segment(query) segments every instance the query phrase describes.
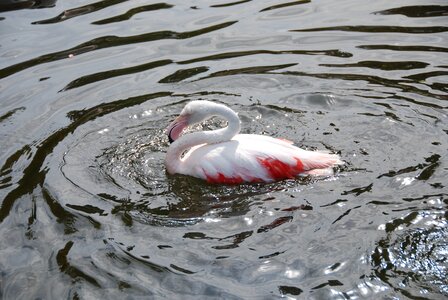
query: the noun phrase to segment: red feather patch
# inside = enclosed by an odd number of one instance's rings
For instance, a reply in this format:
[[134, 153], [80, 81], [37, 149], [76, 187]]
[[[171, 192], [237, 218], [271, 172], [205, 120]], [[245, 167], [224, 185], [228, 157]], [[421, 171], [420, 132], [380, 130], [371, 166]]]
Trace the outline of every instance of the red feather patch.
[[211, 176], [206, 173], [205, 173], [207, 180], [210, 183], [230, 184], [240, 184], [244, 182], [244, 181], [240, 176], [232, 177], [227, 177], [223, 174], [221, 173], [217, 173], [217, 176]]
[[293, 178], [300, 173], [304, 171], [302, 162], [299, 159], [295, 158], [296, 162], [296, 165], [290, 165], [279, 160], [272, 158], [258, 158], [258, 160], [262, 166], [266, 169], [270, 177], [275, 180], [283, 179], [288, 178]]

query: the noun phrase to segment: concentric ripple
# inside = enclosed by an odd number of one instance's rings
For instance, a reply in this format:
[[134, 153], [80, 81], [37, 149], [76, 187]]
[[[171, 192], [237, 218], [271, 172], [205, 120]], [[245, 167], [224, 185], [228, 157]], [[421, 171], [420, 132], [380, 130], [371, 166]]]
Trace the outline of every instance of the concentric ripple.
[[[385, 228], [389, 232], [387, 237], [379, 241], [372, 258], [372, 262], [375, 268], [376, 275], [392, 287], [400, 289], [403, 294], [411, 298], [420, 297], [436, 299], [440, 293], [448, 297], [448, 266], [447, 262], [448, 248], [448, 223], [446, 213], [442, 211], [437, 212], [424, 211], [411, 213], [403, 218], [387, 224]], [[411, 290], [419, 292], [411, 292]]]
[[[93, 198], [105, 201], [113, 206], [110, 213], [123, 215], [123, 220], [132, 220], [154, 225], [179, 226], [196, 223], [205, 219], [223, 217], [237, 214], [244, 215], [252, 204], [250, 199], [273, 191], [286, 189], [290, 185], [310, 184], [310, 178], [300, 178], [290, 181], [268, 184], [246, 184], [235, 186], [210, 185], [198, 179], [180, 175], [168, 176], [165, 171], [164, 163], [165, 153], [169, 145], [164, 128], [181, 109], [185, 102], [180, 100], [179, 104], [146, 107], [142, 105], [137, 108], [125, 109], [95, 120], [77, 129], [74, 134], [74, 138], [69, 138], [65, 146], [67, 150], [63, 154], [60, 170], [67, 182], [65, 184], [53, 171], [51, 175], [55, 182], [49, 181], [47, 185], [52, 193], [67, 195], [67, 184], [75, 185], [77, 194], [81, 189], [86, 196], [78, 197], [77, 203], [69, 202], [67, 206], [82, 212], [103, 212], [107, 211], [103, 206], [95, 207], [96, 204], [89, 199]], [[235, 110], [243, 110], [240, 114], [242, 119], [253, 123], [252, 128], [244, 128], [248, 132], [266, 129], [258, 124], [264, 114], [273, 118], [277, 115], [284, 115], [282, 111], [275, 108], [268, 109], [256, 106], [250, 109], [239, 106]], [[190, 130], [212, 130], [226, 125], [224, 121], [219, 119], [213, 119]]]

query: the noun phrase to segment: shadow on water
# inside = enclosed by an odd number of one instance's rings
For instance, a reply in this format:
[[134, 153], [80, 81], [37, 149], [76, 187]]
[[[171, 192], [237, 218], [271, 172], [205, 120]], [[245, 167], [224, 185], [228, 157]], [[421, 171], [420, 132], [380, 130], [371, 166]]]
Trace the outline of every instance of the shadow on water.
[[302, 29], [290, 30], [293, 32], [307, 32], [334, 31], [353, 32], [376, 33], [399, 33], [418, 34], [439, 33], [448, 31], [448, 27], [442, 26], [411, 27], [395, 26], [336, 26], [332, 27], [326, 27], [316, 28]]
[[356, 63], [350, 64], [321, 64], [321, 66], [330, 67], [352, 68], [357, 67], [362, 67], [375, 69], [386, 70], [408, 70], [424, 68], [430, 64], [426, 63], [417, 61], [404, 61], [400, 62], [398, 61], [394, 62], [370, 61], [361, 61]]
[[416, 52], [414, 51], [423, 52], [448, 52], [448, 48], [433, 46], [427, 46], [421, 45], [423, 46], [403, 45], [381, 45], [377, 44], [379, 45], [359, 45], [358, 48], [369, 50], [390, 50], [397, 51]]
[[57, 0], [25, 0], [21, 1], [9, 0], [5, 0], [0, 3], [0, 12], [3, 12], [24, 9], [37, 9], [54, 7], [56, 4]]
[[157, 3], [155, 4], [154, 4], [143, 6], [138, 7], [131, 9], [125, 13], [120, 15], [105, 19], [93, 22], [92, 24], [97, 25], [101, 25], [129, 20], [130, 18], [139, 13], [144, 12], [158, 10], [163, 9], [167, 9], [172, 7], [174, 6], [166, 3]]
[[259, 11], [262, 12], [269, 11], [293, 6], [298, 5], [306, 4], [311, 2], [311, 0], [303, 0], [299, 1], [294, 1], [280, 4], [271, 6], [264, 8], [261, 10]]
[[225, 7], [238, 5], [241, 4], [252, 1], [253, 0], [241, 0], [243, 1], [229, 2], [231, 3], [218, 4], [210, 6], [210, 7], [215, 8]]
[[431, 17], [435, 17], [448, 16], [448, 6], [436, 5], [423, 5], [419, 6], [408, 6], [396, 8], [375, 12], [376, 14], [387, 15], [394, 15], [398, 14], [413, 18]]
[[97, 73], [84, 76], [73, 81], [66, 85], [61, 91], [67, 90], [78, 87], [88, 84], [124, 75], [127, 75], [140, 72], [145, 71], [164, 66], [173, 62], [170, 60], [160, 60], [158, 61], [154, 61], [140, 65], [132, 67], [120, 69], [116, 69], [103, 72], [99, 72]]
[[62, 13], [56, 17], [49, 19], [40, 21], [36, 21], [31, 24], [49, 24], [56, 23], [87, 14], [95, 12], [109, 7], [115, 5], [128, 1], [129, 0], [113, 0], [109, 1], [101, 1], [67, 10]]

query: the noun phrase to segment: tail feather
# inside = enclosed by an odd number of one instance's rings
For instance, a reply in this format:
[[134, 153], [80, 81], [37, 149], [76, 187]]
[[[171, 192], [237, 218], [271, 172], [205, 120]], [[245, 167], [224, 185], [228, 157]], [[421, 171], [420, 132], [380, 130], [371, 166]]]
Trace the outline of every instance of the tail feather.
[[325, 168], [321, 169], [314, 169], [306, 171], [301, 174], [305, 175], [322, 176], [330, 176], [334, 175], [334, 171], [333, 168]]
[[344, 164], [344, 163], [337, 154], [331, 154], [323, 152], [316, 151], [314, 152], [309, 152], [309, 156], [308, 154], [307, 157], [301, 158], [305, 170], [320, 169], [324, 169], [331, 168], [335, 166]]

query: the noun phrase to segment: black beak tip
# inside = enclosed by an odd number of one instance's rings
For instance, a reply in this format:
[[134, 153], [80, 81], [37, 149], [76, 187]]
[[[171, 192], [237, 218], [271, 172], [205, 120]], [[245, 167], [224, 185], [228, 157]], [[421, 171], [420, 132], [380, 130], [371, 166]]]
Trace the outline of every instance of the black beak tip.
[[170, 144], [171, 144], [175, 141], [171, 136], [171, 134], [174, 129], [179, 124], [175, 124], [169, 131], [167, 135], [168, 135], [168, 139]]

